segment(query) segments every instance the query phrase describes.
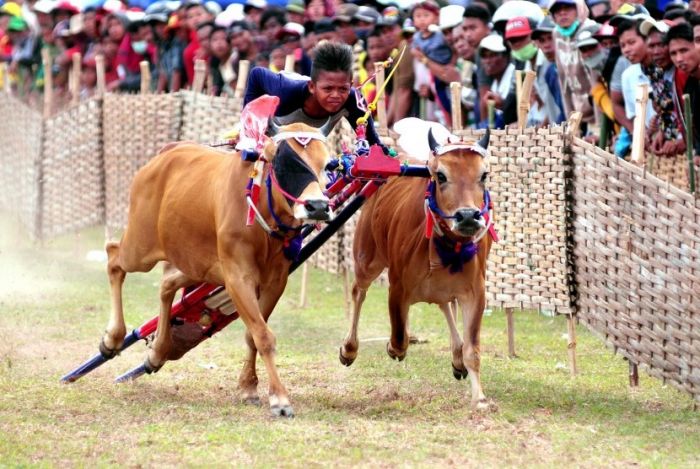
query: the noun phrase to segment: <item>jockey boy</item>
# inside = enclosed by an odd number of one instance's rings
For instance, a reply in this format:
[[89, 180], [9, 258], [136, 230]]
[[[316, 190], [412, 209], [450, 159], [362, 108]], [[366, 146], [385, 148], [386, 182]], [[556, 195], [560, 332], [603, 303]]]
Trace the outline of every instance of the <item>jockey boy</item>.
[[[252, 70], [248, 79], [247, 88], [244, 100], [244, 105], [265, 94], [280, 97], [280, 103], [276, 110], [274, 120], [277, 125], [284, 125], [300, 122], [319, 128], [323, 126], [330, 117], [329, 133], [339, 121], [344, 116], [355, 130], [357, 126], [357, 120], [365, 115], [366, 104], [364, 98], [356, 94], [352, 85], [352, 50], [348, 45], [331, 42], [323, 42], [314, 49], [310, 78], [294, 74], [276, 73], [264, 68], [257, 67]], [[382, 145], [374, 128], [371, 115], [367, 121], [366, 136], [368, 143]]]

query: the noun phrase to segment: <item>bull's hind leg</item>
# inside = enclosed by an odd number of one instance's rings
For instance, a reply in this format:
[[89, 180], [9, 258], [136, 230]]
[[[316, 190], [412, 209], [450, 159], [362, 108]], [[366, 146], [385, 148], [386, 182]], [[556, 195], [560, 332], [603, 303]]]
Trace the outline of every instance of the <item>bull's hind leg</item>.
[[480, 410], [488, 409], [489, 405], [482, 389], [480, 378], [480, 332], [483, 313], [485, 306], [485, 296], [483, 292], [469, 299], [470, 301], [460, 302], [462, 309], [464, 331], [463, 332], [464, 343], [463, 348], [463, 362], [468, 371], [471, 384], [471, 404], [473, 409]]
[[450, 333], [450, 341], [452, 353], [452, 369], [454, 377], [458, 380], [466, 378], [468, 374], [468, 372], [463, 363], [463, 342], [458, 332], [455, 319], [456, 313], [456, 306], [454, 301], [449, 303], [441, 304], [439, 306], [446, 319]]
[[161, 281], [160, 290], [160, 295], [161, 305], [156, 334], [155, 339], [145, 363], [146, 369], [149, 373], [154, 372], [161, 368], [166, 361], [172, 347], [171, 324], [171, 311], [174, 298], [179, 289], [197, 283], [172, 266], [165, 266], [164, 273]]
[[352, 313], [350, 329], [347, 334], [343, 344], [340, 348], [339, 355], [339, 359], [342, 364], [349, 367], [356, 359], [359, 347], [359, 343], [357, 337], [358, 325], [362, 306], [366, 296], [368, 285], [360, 285], [357, 280], [353, 283], [352, 292]]
[[122, 289], [126, 274], [126, 272], [120, 264], [119, 257], [120, 244], [117, 242], [108, 242], [105, 248], [107, 253], [108, 261], [107, 271], [110, 285], [111, 301], [111, 307], [110, 318], [106, 330], [99, 347], [103, 356], [112, 358], [118, 352], [122, 345], [126, 332], [126, 328], [123, 311], [122, 296]]

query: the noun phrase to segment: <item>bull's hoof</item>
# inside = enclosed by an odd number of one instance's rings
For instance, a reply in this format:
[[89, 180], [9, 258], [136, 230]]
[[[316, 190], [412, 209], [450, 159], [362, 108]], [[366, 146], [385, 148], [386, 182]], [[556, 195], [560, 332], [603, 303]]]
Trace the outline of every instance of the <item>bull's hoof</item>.
[[291, 405], [275, 405], [270, 408], [273, 417], [282, 417], [293, 418], [294, 414], [293, 409]]
[[113, 358], [118, 355], [120, 351], [119, 348], [114, 349], [108, 348], [104, 342], [104, 336], [100, 341], [98, 348], [101, 355], [104, 359], [109, 360]]
[[158, 372], [162, 367], [164, 363], [161, 364], [156, 366], [150, 361], [150, 357], [147, 356], [145, 361], [144, 362], [144, 369], [146, 373], [150, 375], [151, 374]]
[[456, 368], [453, 363], [452, 367], [453, 375], [457, 380], [467, 379], [468, 375], [468, 370], [464, 369], [463, 370]]
[[387, 353], [391, 358], [400, 362], [403, 361], [406, 355], [404, 351], [404, 353], [400, 355], [394, 352], [392, 348], [390, 342], [387, 342]]
[[351, 366], [354, 362], [356, 358], [349, 358], [344, 356], [343, 353], [343, 347], [341, 346], [339, 350], [339, 359], [341, 363], [342, 364], [347, 367]]
[[261, 405], [261, 401], [259, 397], [257, 396], [248, 396], [243, 398], [243, 403], [247, 405], [257, 406], [256, 407]]

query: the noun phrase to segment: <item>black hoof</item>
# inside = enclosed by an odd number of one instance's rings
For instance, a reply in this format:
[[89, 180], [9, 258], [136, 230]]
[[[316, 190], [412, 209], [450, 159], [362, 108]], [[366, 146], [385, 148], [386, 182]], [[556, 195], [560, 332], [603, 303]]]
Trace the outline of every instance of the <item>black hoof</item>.
[[468, 376], [468, 370], [464, 369], [465, 370], [461, 370], [452, 365], [453, 376], [458, 380], [466, 379]]
[[243, 399], [243, 402], [248, 405], [256, 406], [257, 407], [261, 405], [261, 401], [259, 397], [255, 396], [251, 396]]
[[355, 359], [351, 359], [344, 356], [342, 352], [342, 345], [339, 350], [339, 359], [341, 363], [342, 364], [347, 367], [351, 366], [353, 363]]
[[392, 352], [390, 348], [390, 342], [387, 342], [387, 347], [386, 345], [387, 353], [392, 359], [400, 362], [404, 360], [405, 356], [405, 354], [400, 356]]
[[144, 368], [146, 373], [150, 375], [157, 372], [161, 369], [163, 365], [156, 366], [152, 364], [149, 357], [148, 356], [144, 362]]
[[274, 417], [281, 417], [294, 418], [294, 413], [292, 407], [289, 405], [281, 406], [277, 405], [271, 407], [271, 412]]
[[113, 358], [119, 354], [120, 350], [118, 349], [111, 349], [106, 346], [104, 342], [104, 338], [102, 338], [99, 344], [98, 348], [101, 355], [105, 360], [109, 360]]

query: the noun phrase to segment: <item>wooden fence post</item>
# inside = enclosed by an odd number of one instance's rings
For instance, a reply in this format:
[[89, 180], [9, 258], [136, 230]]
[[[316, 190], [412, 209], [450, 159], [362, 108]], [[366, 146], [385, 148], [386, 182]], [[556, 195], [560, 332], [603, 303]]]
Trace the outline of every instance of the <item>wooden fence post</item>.
[[53, 91], [52, 68], [52, 60], [48, 49], [44, 48], [41, 52], [42, 56], [42, 62], [44, 70], [44, 95], [43, 114], [44, 118], [50, 117], [52, 113], [53, 101]]
[[639, 386], [639, 382], [638, 365], [632, 361], [628, 359], [629, 369], [629, 383], [630, 387], [637, 387]]
[[105, 67], [104, 54], [98, 54], [95, 58], [96, 65], [97, 87], [97, 92], [99, 96], [103, 96], [106, 92], [106, 84]]
[[462, 87], [461, 83], [457, 82], [450, 82], [451, 102], [451, 116], [452, 132], [457, 133], [463, 129], [462, 120], [462, 107], [461, 103]]
[[[388, 124], [386, 110], [386, 94], [382, 93], [377, 103], [377, 118], [379, 125], [379, 133], [382, 135], [388, 135]], [[382, 62], [375, 62], [374, 65], [376, 76], [375, 80], [376, 88], [376, 92], [379, 93], [385, 82], [385, 70]]]
[[295, 59], [293, 54], [290, 54], [286, 55], [285, 60], [284, 71], [290, 73], [294, 72], [295, 60]]
[[9, 71], [8, 64], [5, 62], [0, 63], [0, 68], [1, 74], [3, 78], [3, 88], [5, 93], [9, 95], [12, 92]]
[[640, 84], [637, 89], [635, 104], [635, 116], [633, 126], [633, 137], [631, 159], [633, 162], [640, 163], [644, 161], [645, 152], [644, 152], [646, 132], [646, 119], [647, 103], [649, 96], [649, 84]]
[[140, 68], [141, 78], [141, 86], [140, 91], [142, 95], [149, 94], [151, 89], [151, 82], [150, 65], [148, 61], [141, 61], [139, 64]]
[[196, 93], [202, 93], [205, 83], [207, 70], [206, 69], [206, 61], [199, 59], [197, 59], [195, 65], [193, 84], [193, 91]]
[[567, 315], [568, 341], [567, 346], [569, 359], [569, 363], [571, 376], [577, 376], [576, 350], [576, 346], [577, 344], [576, 340], [575, 321], [575, 316], [571, 313]]
[[80, 99], [81, 79], [81, 75], [82, 57], [80, 53], [74, 53], [72, 56], [72, 61], [71, 86], [70, 88], [71, 92], [71, 101], [74, 105], [79, 103]]
[[536, 75], [535, 71], [526, 71], [524, 80], [521, 84], [520, 94], [518, 100], [518, 107], [517, 111], [518, 123], [518, 128], [522, 130], [526, 127], [528, 114], [530, 109], [530, 103], [531, 95]]
[[250, 67], [250, 62], [247, 60], [241, 60], [239, 63], [239, 67], [237, 81], [235, 90], [234, 97], [239, 98], [243, 97], [246, 89], [246, 85]]
[[508, 354], [510, 358], [516, 358], [514, 339], [514, 318], [513, 316], [514, 308], [510, 307], [506, 307], [505, 311], [507, 322], [507, 327], [508, 349]]

